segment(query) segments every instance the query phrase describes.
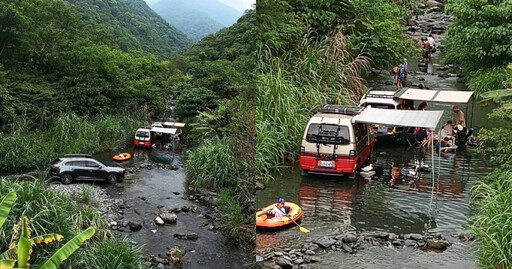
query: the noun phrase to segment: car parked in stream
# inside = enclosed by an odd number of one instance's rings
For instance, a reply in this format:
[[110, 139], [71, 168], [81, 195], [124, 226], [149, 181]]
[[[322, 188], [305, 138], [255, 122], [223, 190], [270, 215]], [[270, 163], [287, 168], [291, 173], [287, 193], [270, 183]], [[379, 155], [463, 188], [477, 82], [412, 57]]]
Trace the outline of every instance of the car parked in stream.
[[125, 175], [125, 169], [120, 167], [108, 166], [94, 159], [89, 155], [74, 154], [72, 155], [66, 155], [54, 161], [50, 168], [49, 173], [50, 178], [54, 179], [58, 179], [64, 184], [69, 184], [77, 180], [97, 180], [106, 181], [110, 184], [114, 184], [123, 180]]

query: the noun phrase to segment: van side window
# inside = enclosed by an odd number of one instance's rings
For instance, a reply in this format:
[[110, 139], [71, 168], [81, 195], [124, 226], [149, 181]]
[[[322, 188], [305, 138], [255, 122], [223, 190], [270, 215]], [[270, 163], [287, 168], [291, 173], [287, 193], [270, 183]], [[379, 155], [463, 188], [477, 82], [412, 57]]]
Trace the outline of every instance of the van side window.
[[354, 125], [355, 133], [355, 134], [359, 140], [363, 138], [367, 135], [366, 125], [364, 124], [359, 123]]

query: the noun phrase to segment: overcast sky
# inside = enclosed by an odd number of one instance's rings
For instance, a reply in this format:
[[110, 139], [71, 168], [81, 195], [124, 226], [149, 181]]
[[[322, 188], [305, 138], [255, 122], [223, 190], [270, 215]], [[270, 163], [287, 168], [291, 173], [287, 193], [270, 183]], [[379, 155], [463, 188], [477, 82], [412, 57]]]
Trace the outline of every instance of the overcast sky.
[[[255, 0], [218, 0], [221, 2], [225, 4], [241, 11], [245, 11], [247, 9], [251, 8], [254, 3], [257, 1]], [[145, 0], [148, 5], [151, 5], [155, 3], [156, 2], [161, 1], [159, 0]], [[204, 0], [206, 1], [208, 0]]]

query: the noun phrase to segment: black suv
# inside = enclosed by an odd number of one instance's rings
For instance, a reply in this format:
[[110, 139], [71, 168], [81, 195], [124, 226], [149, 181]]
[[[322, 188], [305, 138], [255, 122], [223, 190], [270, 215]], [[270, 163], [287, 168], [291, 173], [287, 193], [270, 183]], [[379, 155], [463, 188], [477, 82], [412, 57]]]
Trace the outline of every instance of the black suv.
[[105, 180], [110, 184], [114, 184], [123, 180], [125, 173], [125, 169], [118, 167], [107, 166], [94, 159], [90, 155], [80, 154], [69, 154], [55, 160], [50, 168], [49, 175], [52, 178], [58, 178], [64, 184], [69, 184], [76, 180]]

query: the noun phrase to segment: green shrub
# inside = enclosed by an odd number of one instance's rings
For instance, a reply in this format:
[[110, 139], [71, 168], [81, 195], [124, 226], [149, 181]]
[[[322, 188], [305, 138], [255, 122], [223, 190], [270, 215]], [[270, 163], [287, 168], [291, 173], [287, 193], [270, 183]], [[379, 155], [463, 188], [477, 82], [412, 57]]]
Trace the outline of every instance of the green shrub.
[[[91, 242], [86, 243], [87, 248], [81, 248], [64, 263], [67, 268], [71, 267], [76, 264], [81, 260], [86, 261], [84, 253], [94, 242], [104, 240], [110, 236], [106, 222], [98, 211], [78, 203], [68, 196], [59, 193], [45, 187], [42, 180], [37, 180], [32, 182], [12, 181], [2, 179], [0, 182], [0, 198], [12, 191], [16, 191], [17, 199], [12, 208], [8, 219], [0, 231], [0, 249], [7, 249], [13, 234], [12, 227], [19, 222], [21, 216], [27, 216], [30, 220], [30, 227], [32, 231], [32, 236], [43, 235], [49, 233], [54, 233], [63, 235], [65, 241], [74, 237], [75, 235], [89, 227], [95, 227], [96, 233]], [[59, 245], [49, 245], [34, 252], [30, 262], [34, 267], [45, 261], [58, 249]]]
[[512, 235], [511, 231], [512, 227], [512, 212], [510, 209], [512, 205], [512, 166], [505, 165], [491, 173], [474, 186], [471, 191], [473, 198], [477, 201], [478, 207], [477, 213], [473, 219], [472, 228], [476, 235], [480, 246], [478, 251], [479, 255], [479, 263], [482, 268], [512, 268]]
[[0, 143], [0, 170], [30, 168], [38, 166], [46, 165], [62, 154], [71, 153], [91, 153], [103, 150], [121, 147], [127, 143], [132, 136], [135, 129], [142, 124], [142, 120], [135, 117], [127, 116], [99, 116], [93, 119], [83, 118], [73, 114], [62, 114], [54, 119], [47, 129], [37, 130], [33, 130], [29, 128], [29, 122], [22, 117], [15, 121], [10, 132], [3, 134]]
[[113, 239], [107, 239], [95, 244], [94, 247], [87, 249], [84, 254], [84, 259], [82, 263], [83, 268], [110, 269], [142, 269], [147, 267], [141, 257], [141, 253], [142, 247], [133, 247], [127, 239], [120, 241]]
[[226, 231], [231, 237], [238, 238], [242, 237], [243, 232], [241, 228], [247, 221], [242, 211], [242, 207], [240, 203], [236, 198], [234, 191], [229, 189], [222, 189], [219, 195], [218, 200], [221, 207], [221, 211], [223, 212], [223, 218], [225, 223], [223, 226]]
[[484, 70], [473, 72], [470, 76], [469, 88], [474, 91], [478, 94], [482, 94], [489, 91], [502, 89], [505, 88], [504, 82], [512, 78], [512, 71], [504, 68], [494, 68], [489, 70]]
[[219, 190], [224, 187], [230, 187], [235, 186], [237, 182], [239, 165], [237, 167], [237, 161], [234, 155], [234, 152], [228, 140], [226, 139], [221, 139], [215, 138], [204, 141], [201, 146], [198, 147], [189, 152], [187, 162], [187, 174], [189, 178], [189, 182], [196, 187], [205, 187]]
[[184, 118], [188, 118], [196, 116], [200, 112], [215, 108], [218, 104], [219, 98], [217, 94], [211, 90], [206, 88], [201, 87], [199, 88], [186, 88], [180, 95], [177, 99], [176, 109], [175, 112], [177, 116]]

